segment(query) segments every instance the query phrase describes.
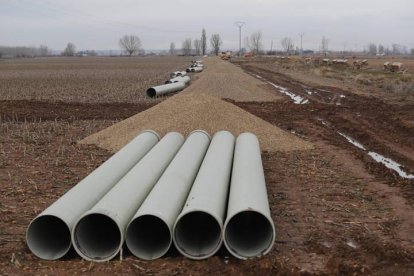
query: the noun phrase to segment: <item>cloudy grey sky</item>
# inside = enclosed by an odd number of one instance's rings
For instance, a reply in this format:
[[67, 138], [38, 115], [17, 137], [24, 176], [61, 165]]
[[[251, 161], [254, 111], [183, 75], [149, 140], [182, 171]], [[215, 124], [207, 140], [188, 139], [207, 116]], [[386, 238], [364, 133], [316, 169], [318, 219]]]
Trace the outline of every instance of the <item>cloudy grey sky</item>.
[[245, 21], [242, 37], [248, 36], [255, 31], [262, 30], [265, 49], [269, 49], [273, 39], [275, 49], [280, 48], [280, 39], [287, 36], [292, 38], [297, 46], [300, 42], [299, 33], [304, 33], [303, 44], [305, 49], [318, 49], [322, 35], [330, 40], [329, 49], [348, 50], [362, 49], [368, 42], [381, 43], [386, 46], [395, 43], [405, 45], [409, 48], [414, 48], [414, 0], [257, 0], [210, 0], [206, 1], [192, 0], [71, 0], [0, 0], [0, 45], [14, 46], [19, 45], [36, 46], [44, 44], [55, 50], [63, 49], [69, 41], [75, 43], [78, 49], [118, 49], [118, 39], [125, 34], [137, 34], [141, 39], [145, 49], [168, 49], [170, 42], [175, 42], [178, 48], [185, 38], [199, 38], [202, 28], [206, 29], [208, 36], [216, 32], [222, 36], [224, 49], [238, 49], [238, 30], [234, 24], [235, 21]]

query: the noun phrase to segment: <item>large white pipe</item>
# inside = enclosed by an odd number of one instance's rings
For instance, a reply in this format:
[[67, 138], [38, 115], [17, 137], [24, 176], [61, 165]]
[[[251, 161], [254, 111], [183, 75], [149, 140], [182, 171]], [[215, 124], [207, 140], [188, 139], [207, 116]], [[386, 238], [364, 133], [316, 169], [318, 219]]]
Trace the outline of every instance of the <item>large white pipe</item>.
[[202, 72], [203, 71], [203, 67], [193, 67], [189, 70], [192, 72]]
[[68, 252], [71, 247], [71, 236], [70, 232], [76, 220], [85, 212], [98, 202], [131, 168], [159, 141], [159, 137], [157, 133], [152, 131], [144, 131], [95, 170], [61, 197], [34, 219], [30, 223], [27, 230], [26, 237], [27, 244], [29, 248], [34, 254], [40, 258], [48, 260], [54, 260], [62, 257]]
[[203, 68], [204, 66], [204, 65], [199, 63], [195, 63], [190, 65], [191, 69], [193, 67], [199, 67]]
[[186, 84], [182, 82], [177, 82], [173, 83], [170, 83], [162, 85], [152, 87], [148, 89], [147, 90], [146, 92], [149, 97], [154, 97], [159, 96], [165, 94], [176, 92], [182, 90], [186, 87]]
[[141, 159], [95, 206], [80, 217], [76, 223], [72, 231], [72, 241], [75, 249], [83, 259], [100, 262], [109, 260], [115, 257], [121, 249], [124, 241], [124, 235], [126, 226], [169, 164], [183, 143], [185, 138], [180, 134], [175, 132], [170, 132], [161, 139], [159, 143], [152, 148], [150, 152]]
[[222, 243], [222, 229], [226, 207], [233, 155], [235, 138], [229, 131], [220, 131], [215, 134], [210, 145], [189, 195], [182, 211], [179, 215], [174, 225], [173, 238], [174, 243], [179, 252], [188, 257], [194, 259], [204, 259], [210, 257], [219, 250]]
[[176, 72], [172, 72], [170, 75], [170, 78], [174, 78], [177, 77], [180, 72], [181, 71], [174, 71]]
[[172, 230], [174, 223], [184, 204], [204, 157], [210, 142], [210, 137], [206, 132], [198, 130], [191, 133], [179, 151], [144, 202], [127, 227], [125, 238], [128, 249], [136, 256], [142, 259], [150, 260], [162, 257], [169, 249], [172, 242]]
[[165, 84], [169, 83], [182, 82], [186, 84], [188, 84], [190, 81], [190, 77], [188, 76], [178, 76], [174, 78], [170, 78], [172, 79], [166, 81]]
[[174, 78], [180, 76], [185, 76], [187, 74], [186, 71], [176, 71], [170, 74], [170, 78]]
[[275, 228], [270, 214], [266, 186], [261, 157], [259, 142], [256, 136], [250, 133], [242, 133], [237, 139], [235, 149], [227, 215], [223, 233], [225, 246], [231, 254], [240, 259], [244, 259], [261, 256], [269, 252], [273, 245], [275, 238]]

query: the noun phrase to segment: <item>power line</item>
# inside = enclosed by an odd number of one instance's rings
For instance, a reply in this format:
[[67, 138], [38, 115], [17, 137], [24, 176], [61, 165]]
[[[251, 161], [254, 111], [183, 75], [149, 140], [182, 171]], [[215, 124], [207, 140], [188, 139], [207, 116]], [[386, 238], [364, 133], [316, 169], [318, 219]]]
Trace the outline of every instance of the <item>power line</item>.
[[42, 6], [54, 12], [74, 17], [82, 20], [84, 23], [86, 18], [87, 21], [93, 21], [105, 24], [115, 28], [119, 29], [119, 27], [124, 27], [145, 29], [152, 32], [169, 33], [189, 33], [194, 34], [199, 32], [194, 31], [184, 30], [185, 31], [160, 28], [155, 28], [140, 24], [134, 24], [120, 21], [111, 19], [105, 17], [99, 16], [81, 11], [62, 5], [58, 5], [49, 1], [43, 0], [44, 1], [38, 0], [31, 3], [33, 3]]

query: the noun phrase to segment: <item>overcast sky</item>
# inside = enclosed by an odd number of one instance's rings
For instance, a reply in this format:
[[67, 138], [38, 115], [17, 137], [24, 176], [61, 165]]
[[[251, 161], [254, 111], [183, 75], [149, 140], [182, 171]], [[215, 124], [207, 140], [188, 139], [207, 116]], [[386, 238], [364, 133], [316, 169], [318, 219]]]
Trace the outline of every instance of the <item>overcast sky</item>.
[[73, 42], [79, 49], [119, 49], [118, 42], [120, 37], [125, 34], [135, 34], [141, 37], [144, 49], [168, 49], [170, 42], [175, 42], [178, 49], [185, 38], [199, 39], [202, 27], [206, 29], [208, 38], [212, 33], [219, 33], [223, 40], [223, 49], [238, 49], [238, 30], [233, 22], [244, 21], [245, 25], [242, 30], [243, 38], [255, 31], [262, 31], [263, 35], [264, 48], [269, 50], [272, 39], [274, 44], [273, 48], [280, 49], [280, 40], [285, 36], [291, 37], [296, 45], [300, 45], [299, 33], [303, 33], [303, 49], [318, 49], [322, 35], [330, 40], [329, 48], [340, 50], [360, 50], [370, 42], [388, 45], [395, 43], [414, 48], [414, 0], [254, 0], [210, 0], [206, 1], [192, 0], [70, 0], [0, 0], [0, 45], [14, 46], [19, 45], [36, 46], [43, 44], [55, 50], [62, 50], [68, 42]]

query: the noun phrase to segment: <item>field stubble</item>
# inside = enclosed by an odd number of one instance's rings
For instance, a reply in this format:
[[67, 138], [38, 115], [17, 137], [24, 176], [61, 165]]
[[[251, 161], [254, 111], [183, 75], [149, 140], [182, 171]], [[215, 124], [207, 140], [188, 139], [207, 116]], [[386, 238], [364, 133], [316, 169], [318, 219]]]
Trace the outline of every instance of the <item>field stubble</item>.
[[184, 69], [189, 62], [191, 58], [177, 57], [151, 57], [145, 58], [139, 57], [135, 58], [117, 57], [108, 58], [98, 57], [78, 57], [73, 58], [55, 57], [56, 58], [36, 59], [4, 60], [0, 64], [0, 100], [32, 100], [89, 103], [108, 103], [121, 102], [125, 103], [154, 102], [145, 95], [146, 88], [164, 83], [169, 77], [170, 72]]

